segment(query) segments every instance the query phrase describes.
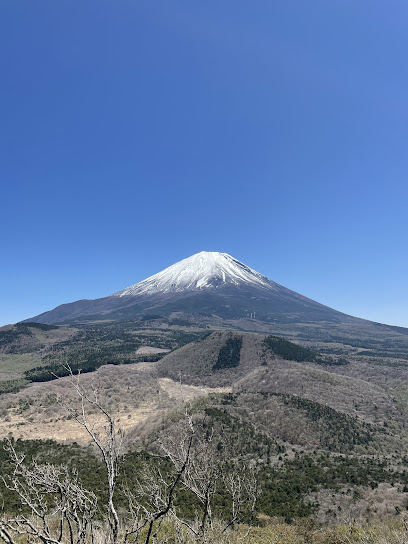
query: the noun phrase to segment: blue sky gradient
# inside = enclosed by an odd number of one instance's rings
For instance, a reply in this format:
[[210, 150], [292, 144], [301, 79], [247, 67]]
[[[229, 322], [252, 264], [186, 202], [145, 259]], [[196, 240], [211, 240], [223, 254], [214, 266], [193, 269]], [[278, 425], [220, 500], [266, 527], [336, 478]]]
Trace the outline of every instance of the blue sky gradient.
[[199, 250], [224, 251], [285, 286], [346, 313], [386, 323], [408, 326], [408, 213], [408, 136], [407, 5], [405, 1], [347, 0], [262, 0], [251, 2], [237, 0], [175, 1], [159, 0], [3, 0], [0, 5], [0, 213], [1, 241], [0, 264], [0, 324], [15, 322], [73, 300], [105, 296], [134, 283]]

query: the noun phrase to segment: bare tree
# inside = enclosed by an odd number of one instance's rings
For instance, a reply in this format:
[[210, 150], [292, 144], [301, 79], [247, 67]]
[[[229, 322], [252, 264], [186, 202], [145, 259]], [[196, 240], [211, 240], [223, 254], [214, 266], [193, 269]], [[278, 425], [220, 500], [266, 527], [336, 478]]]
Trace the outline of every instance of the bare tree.
[[[107, 486], [108, 490], [107, 509], [107, 518], [110, 528], [109, 541], [113, 544], [117, 544], [119, 533], [119, 517], [114, 504], [114, 498], [119, 470], [119, 463], [122, 451], [124, 436], [123, 430], [117, 427], [113, 417], [104, 407], [100, 400], [98, 389], [93, 385], [90, 391], [86, 390], [81, 383], [80, 378], [80, 371], [75, 376], [68, 365], [67, 368], [71, 386], [77, 394], [79, 405], [58, 400], [59, 402], [69, 413], [85, 430], [101, 454], [107, 473]], [[96, 412], [95, 422], [93, 422], [89, 416], [89, 409]]]
[[176, 513], [174, 517], [178, 523], [186, 526], [196, 541], [207, 542], [207, 533], [214, 529], [216, 498], [223, 495], [229, 505], [223, 512], [224, 523], [218, 520], [217, 529], [223, 533], [244, 521], [252, 523], [255, 510], [257, 497], [257, 481], [255, 473], [249, 466], [231, 460], [232, 455], [222, 442], [222, 437], [217, 436], [208, 421], [199, 419], [194, 423], [189, 415], [181, 428], [180, 433], [168, 438], [161, 445], [166, 455], [175, 467], [180, 466], [181, 460], [185, 458], [185, 439], [187, 435], [186, 420], [189, 428], [193, 429], [192, 442], [187, 461], [181, 476], [181, 483], [184, 488], [189, 491], [193, 500], [191, 506], [195, 505], [195, 519], [190, 521], [183, 519]]
[[22, 506], [28, 513], [21, 513], [14, 517], [0, 517], [0, 537], [8, 544], [16, 544], [15, 536], [25, 535], [47, 544], [58, 544], [62, 543], [77, 544], [85, 544], [88, 535], [93, 535], [93, 522], [97, 509], [97, 500], [93, 493], [84, 489], [78, 480], [76, 472], [70, 470], [66, 467], [58, 467], [51, 464], [39, 465], [35, 462], [27, 466], [24, 462], [24, 456], [17, 453], [12, 441], [8, 441], [6, 447], [10, 455], [13, 465], [13, 473], [7, 477], [3, 477], [3, 482], [7, 489], [16, 493], [20, 500]]
[[[127, 518], [123, 528], [123, 543], [128, 542], [131, 536], [136, 543], [143, 537], [145, 544], [149, 544], [152, 538], [156, 536], [162, 522], [171, 512], [175, 496], [176, 490], [189, 463], [193, 444], [194, 430], [191, 420], [186, 411], [186, 419], [188, 423], [188, 429], [179, 445], [177, 460], [169, 474], [164, 474], [157, 465], [153, 467], [146, 462], [131, 490], [126, 491], [129, 506]], [[122, 429], [118, 428], [112, 415], [104, 407], [100, 400], [97, 387], [93, 384], [89, 390], [84, 388], [80, 379], [80, 373], [74, 375], [71, 369], [67, 364], [69, 375], [70, 384], [77, 395], [77, 402], [69, 403], [60, 399], [59, 403], [86, 431], [101, 454], [107, 473], [108, 498], [107, 503], [107, 516], [111, 533], [106, 537], [106, 542], [117, 544], [119, 540], [119, 533], [120, 521], [114, 501], [119, 472], [119, 463], [123, 452], [124, 434]], [[90, 411], [95, 412], [91, 418]]]
[[[225, 533], [237, 524], [244, 522], [251, 524], [255, 510], [257, 495], [257, 484], [255, 473], [251, 468], [230, 460], [226, 449], [222, 447], [211, 426], [200, 418], [193, 419], [186, 405], [184, 415], [176, 426], [157, 443], [161, 457], [151, 464], [146, 463], [132, 489], [127, 491], [127, 495], [129, 503], [128, 524], [125, 540], [132, 535], [135, 542], [143, 542], [147, 544], [157, 539], [162, 522], [166, 519], [171, 519], [175, 527], [186, 527], [191, 540], [198, 542], [210, 542], [210, 533]], [[180, 491], [191, 498], [190, 507], [193, 516], [186, 518], [180, 514], [180, 505], [177, 500]], [[223, 495], [228, 505], [223, 514], [224, 521], [217, 520], [214, 511], [217, 500]], [[162, 470], [159, 460], [165, 461]]]
[[162, 523], [167, 516], [175, 516], [174, 505], [177, 490], [180, 486], [183, 475], [189, 463], [193, 441], [193, 433], [187, 439], [187, 443], [177, 466], [173, 464], [169, 474], [168, 467], [161, 468], [156, 459], [154, 466], [146, 464], [131, 491], [127, 491], [131, 523], [129, 523], [125, 535], [124, 542], [126, 542], [131, 535], [139, 542], [142, 530], [146, 527], [146, 533], [143, 539], [145, 544], [149, 544], [151, 540], [156, 538]]

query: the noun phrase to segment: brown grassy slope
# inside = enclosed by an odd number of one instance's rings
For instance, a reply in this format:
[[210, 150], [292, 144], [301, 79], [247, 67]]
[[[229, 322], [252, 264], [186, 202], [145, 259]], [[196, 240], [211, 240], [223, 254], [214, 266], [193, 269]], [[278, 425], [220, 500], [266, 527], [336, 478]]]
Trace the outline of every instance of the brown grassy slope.
[[[158, 369], [161, 376], [179, 380], [186, 384], [207, 385], [212, 387], [225, 386], [231, 386], [236, 380], [245, 375], [260, 364], [263, 359], [264, 349], [263, 345], [264, 335], [237, 332], [233, 331], [216, 331], [202, 339], [191, 343], [165, 356], [160, 362]], [[221, 349], [225, 344], [227, 339], [242, 338], [242, 345], [239, 366], [227, 369], [213, 370]]]
[[[282, 360], [265, 349], [264, 342], [265, 335], [232, 331], [217, 331], [200, 340], [185, 346], [165, 356], [158, 364], [159, 375], [182, 381], [183, 383], [204, 386], [230, 386], [236, 392], [285, 394], [319, 403], [354, 418], [361, 422], [374, 425], [378, 432], [389, 433], [387, 450], [397, 449], [402, 452], [407, 444], [406, 424], [408, 413], [408, 386], [404, 386], [404, 378], [408, 380], [408, 369], [404, 367], [396, 367], [391, 359], [381, 360], [381, 364], [374, 364], [364, 356], [348, 358], [348, 363], [340, 366]], [[307, 444], [307, 427], [298, 412], [296, 417], [283, 417], [281, 408], [272, 410], [270, 429], [285, 440], [298, 444]], [[242, 337], [241, 357], [238, 367], [219, 370], [213, 369], [220, 351], [228, 338]], [[264, 408], [258, 407], [255, 411], [256, 425], [262, 424]], [[283, 431], [279, 433], [275, 420], [280, 420]], [[311, 438], [310, 444], [316, 445], [321, 438]], [[303, 429], [306, 433], [304, 437], [299, 436], [297, 429]], [[375, 359], [375, 363], [379, 363], [381, 359]]]
[[[345, 415], [312, 402], [305, 403], [291, 396], [256, 393], [212, 394], [196, 400], [191, 405], [191, 413], [200, 420], [204, 420], [213, 428], [215, 433], [228, 447], [232, 447], [232, 457], [253, 455], [258, 461], [276, 463], [279, 453], [293, 449], [324, 450], [334, 453], [355, 454], [370, 454], [393, 452], [398, 445], [392, 433], [376, 425], [371, 425], [353, 416]], [[148, 431], [142, 430], [145, 441], [148, 445], [157, 434], [176, 436], [179, 423], [184, 420], [183, 410], [173, 412], [153, 425], [151, 420]], [[271, 446], [268, 455], [264, 446], [269, 443]], [[277, 440], [282, 446], [281, 450], [275, 447]]]
[[[183, 400], [190, 401], [201, 395], [207, 395], [211, 389], [186, 385], [181, 392], [179, 384], [170, 380], [158, 378], [154, 363], [138, 363], [121, 366], [106, 365], [94, 372], [82, 375], [80, 381], [84, 388], [89, 391], [95, 386], [98, 390], [102, 404], [115, 418], [117, 423], [126, 431], [136, 430], [141, 423], [161, 416]], [[75, 404], [78, 400], [74, 390], [70, 384], [70, 378], [66, 377], [55, 381], [31, 384], [17, 393], [0, 395], [0, 439], [6, 437], [10, 432], [15, 438], [32, 439], [53, 439], [59, 441], [77, 441], [83, 444], [89, 443], [88, 437], [57, 400]], [[97, 416], [95, 412], [90, 416], [92, 421], [97, 421]], [[137, 430], [131, 436], [138, 435]]]
[[[231, 386], [239, 391], [284, 393], [296, 395], [330, 406], [335, 409], [353, 415], [359, 415], [373, 422], [382, 422], [389, 419], [406, 417], [386, 384], [381, 385], [381, 374], [372, 371], [372, 366], [354, 360], [343, 366], [320, 365], [307, 362], [296, 362], [284, 360], [275, 356], [264, 347], [265, 335], [222, 331], [217, 331], [198, 341], [189, 344], [165, 356], [158, 365], [159, 375], [181, 381], [187, 384], [215, 386]], [[242, 337], [242, 346], [239, 365], [231, 369], [213, 370], [219, 353], [227, 339]], [[387, 367], [381, 367], [382, 371]]]
[[[26, 439], [39, 438], [52, 438], [58, 440], [84, 440], [84, 435], [78, 425], [68, 417], [68, 412], [56, 401], [59, 397], [63, 402], [74, 403], [78, 400], [74, 390], [70, 385], [70, 378], [66, 377], [56, 381], [31, 384], [18, 393], [4, 395], [0, 396], [0, 412], [2, 416], [0, 423], [0, 436], [4, 437], [10, 432], [16, 437], [21, 437]], [[162, 410], [169, 407], [168, 396], [165, 392], [160, 390], [155, 373], [146, 371], [137, 365], [117, 366], [106, 365], [93, 373], [81, 375], [81, 383], [89, 392], [92, 387], [96, 387], [104, 405], [119, 421], [126, 428], [136, 425], [141, 420], [146, 418], [156, 410]]]
[[383, 388], [362, 379], [342, 376], [310, 364], [297, 363], [289, 361], [277, 360], [265, 367], [259, 367], [235, 383], [234, 388], [241, 391], [256, 392], [268, 392], [294, 395], [323, 404], [350, 415], [357, 415], [371, 422], [382, 423], [386, 420], [400, 418], [402, 415], [397, 404]]

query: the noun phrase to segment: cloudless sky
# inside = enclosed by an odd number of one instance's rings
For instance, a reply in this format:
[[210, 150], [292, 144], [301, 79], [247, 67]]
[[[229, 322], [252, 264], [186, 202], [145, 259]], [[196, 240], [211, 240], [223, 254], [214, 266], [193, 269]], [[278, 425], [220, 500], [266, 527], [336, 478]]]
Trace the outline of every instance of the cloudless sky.
[[61, 303], [109, 295], [201, 250], [227, 252], [277, 282], [340, 311], [381, 322], [408, 326], [408, 150], [408, 5], [406, 0], [204, 0], [1, 0], [0, 13], [0, 324], [15, 322], [50, 309]]

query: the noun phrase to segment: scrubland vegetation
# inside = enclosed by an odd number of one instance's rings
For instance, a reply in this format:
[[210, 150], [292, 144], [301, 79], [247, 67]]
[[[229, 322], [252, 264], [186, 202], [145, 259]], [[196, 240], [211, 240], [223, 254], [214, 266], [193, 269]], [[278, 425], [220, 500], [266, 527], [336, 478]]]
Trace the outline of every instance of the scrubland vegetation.
[[[226, 331], [148, 329], [146, 320], [137, 323], [102, 323], [64, 327], [20, 325], [0, 336], [0, 465], [3, 526], [0, 538], [9, 544], [28, 541], [16, 531], [39, 519], [30, 541], [49, 543], [81, 542], [236, 543], [390, 543], [408, 542], [405, 518], [408, 512], [408, 432], [406, 428], [408, 368], [400, 339], [369, 349], [350, 338], [352, 345], [325, 341], [315, 333], [302, 346], [276, 336]], [[86, 412], [87, 430], [82, 423], [78, 393], [70, 381], [77, 370], [81, 368], [81, 387], [91, 395], [98, 391], [98, 403], [88, 403]], [[37, 532], [45, 523], [18, 492], [24, 489], [45, 512], [49, 536]], [[89, 430], [104, 438], [105, 451], [116, 452], [110, 469], [103, 452]], [[11, 524], [15, 536], [6, 536]], [[297, 338], [304, 334], [293, 326]], [[64, 364], [67, 359], [73, 362], [69, 369]], [[202, 482], [209, 484], [205, 495]], [[70, 522], [75, 533], [71, 541]], [[112, 423], [115, 435], [108, 434]], [[112, 474], [116, 479], [112, 493]]]

